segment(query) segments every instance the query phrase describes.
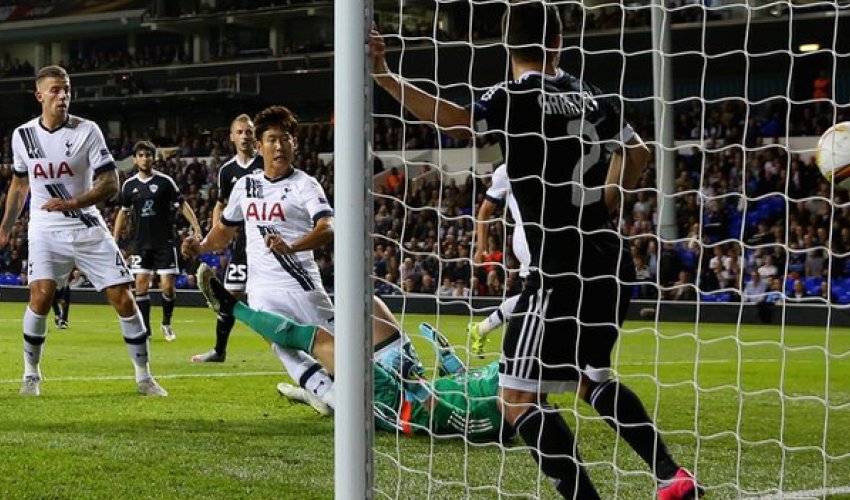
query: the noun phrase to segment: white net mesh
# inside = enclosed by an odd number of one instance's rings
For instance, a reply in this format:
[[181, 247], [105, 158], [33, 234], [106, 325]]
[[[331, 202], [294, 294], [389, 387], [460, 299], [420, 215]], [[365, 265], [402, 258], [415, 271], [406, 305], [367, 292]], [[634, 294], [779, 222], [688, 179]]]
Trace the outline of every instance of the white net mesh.
[[[625, 118], [652, 148], [655, 157], [634, 190], [624, 190], [617, 221], [636, 271], [630, 313], [611, 357], [614, 374], [639, 395], [678, 464], [691, 470], [713, 498], [754, 497], [816, 497], [850, 493], [850, 344], [850, 197], [821, 178], [812, 158], [818, 136], [834, 123], [849, 120], [850, 7], [844, 2], [665, 2], [658, 8], [671, 42], [662, 60], [668, 73], [668, 93], [654, 91], [653, 38], [652, 6], [647, 3], [555, 2], [565, 25], [561, 67], [619, 97]], [[464, 362], [476, 368], [498, 361], [502, 326], [495, 327], [483, 359], [471, 354], [466, 324], [481, 320], [522, 287], [512, 243], [515, 225], [502, 206], [494, 211], [486, 242], [475, 241], [476, 217], [502, 154], [494, 136], [480, 135], [469, 141], [453, 139], [432, 120], [417, 119], [376, 85], [371, 148], [377, 158], [372, 200], [375, 208], [374, 289], [390, 303], [413, 338], [420, 320], [442, 329]], [[510, 75], [507, 54], [500, 37], [505, 0], [375, 0], [376, 24], [388, 46], [389, 68], [415, 85], [446, 100], [467, 105]], [[390, 415], [411, 423], [375, 436], [376, 495], [389, 498], [554, 497], [558, 495], [520, 440], [480, 443], [467, 436], [475, 424], [467, 420], [459, 431], [440, 436], [432, 431], [438, 412], [409, 415], [399, 406]], [[577, 437], [583, 460], [602, 498], [652, 498], [657, 487], [654, 471], [581, 400], [570, 394], [550, 397]], [[429, 382], [436, 382], [438, 360], [429, 344], [415, 338]], [[475, 388], [471, 377], [457, 383], [474, 405], [488, 389]]]

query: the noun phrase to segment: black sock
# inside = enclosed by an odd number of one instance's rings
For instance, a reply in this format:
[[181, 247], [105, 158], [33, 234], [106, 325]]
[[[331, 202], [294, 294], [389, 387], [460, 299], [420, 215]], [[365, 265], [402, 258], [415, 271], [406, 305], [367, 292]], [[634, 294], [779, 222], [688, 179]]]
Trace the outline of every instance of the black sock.
[[547, 405], [541, 408], [534, 407], [529, 409], [516, 420], [515, 425], [517, 431], [528, 446], [532, 447], [532, 455], [540, 466], [541, 471], [553, 480], [557, 491], [565, 498], [587, 500], [600, 499], [586, 471], [581, 465], [581, 459], [575, 444], [574, 436], [565, 421], [557, 411]]
[[669, 479], [675, 474], [679, 467], [669, 452], [663, 440], [646, 411], [638, 396], [625, 385], [614, 379], [609, 379], [595, 387], [590, 393], [587, 400], [600, 415], [605, 417], [605, 422], [625, 440], [656, 474], [658, 479]]
[[61, 306], [58, 301], [54, 300], [52, 304], [52, 308], [54, 315], [56, 319], [61, 319], [62, 317], [62, 313]]
[[69, 321], [70, 301], [66, 301], [63, 306], [62, 309], [62, 319], [66, 321], [67, 322]]
[[220, 355], [225, 355], [230, 333], [235, 323], [235, 318], [231, 315], [219, 315], [217, 320], [216, 333], [216, 338], [215, 351]]
[[170, 325], [175, 305], [174, 301], [176, 297], [174, 295], [168, 296], [163, 293], [162, 296], [162, 304], [163, 314], [162, 325]]
[[150, 302], [150, 297], [147, 293], [143, 295], [136, 295], [135, 299], [142, 315], [143, 320], [146, 331], [148, 336], [151, 336], [150, 319], [150, 311], [151, 307]]

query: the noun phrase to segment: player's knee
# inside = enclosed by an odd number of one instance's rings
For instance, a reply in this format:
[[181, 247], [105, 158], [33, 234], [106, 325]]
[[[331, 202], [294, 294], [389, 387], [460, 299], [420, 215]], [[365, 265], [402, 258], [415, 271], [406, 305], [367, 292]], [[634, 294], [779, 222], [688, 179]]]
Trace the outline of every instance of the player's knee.
[[590, 397], [594, 390], [600, 383], [594, 381], [587, 377], [583, 377], [579, 383], [577, 389], [577, 396], [589, 404], [591, 404]]
[[47, 314], [50, 310], [56, 289], [54, 282], [47, 280], [39, 280], [30, 284], [30, 297], [29, 306], [32, 311], [39, 315]]
[[499, 408], [508, 424], [514, 425], [519, 417], [525, 413], [531, 407], [546, 402], [546, 394], [540, 395], [536, 393], [504, 388], [502, 391], [502, 396], [499, 402]]
[[135, 313], [135, 303], [127, 285], [121, 284], [123, 285], [117, 285], [106, 288], [106, 294], [109, 301], [120, 317], [129, 317]]

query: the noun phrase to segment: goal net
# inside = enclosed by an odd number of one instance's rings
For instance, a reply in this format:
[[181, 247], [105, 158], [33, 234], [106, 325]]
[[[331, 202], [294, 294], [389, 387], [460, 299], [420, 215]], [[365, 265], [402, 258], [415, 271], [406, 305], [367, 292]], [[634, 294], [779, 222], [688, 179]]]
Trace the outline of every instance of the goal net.
[[[654, 156], [635, 189], [623, 190], [614, 222], [636, 271], [629, 297], [585, 297], [581, 300], [632, 301], [611, 357], [613, 374], [638, 394], [679, 465], [692, 471], [712, 498], [823, 497], [850, 493], [850, 264], [850, 197], [821, 178], [813, 159], [818, 136], [834, 123], [850, 120], [850, 5], [843, 1], [785, 2], [715, 0], [659, 2], [554, 1], [565, 24], [561, 68], [620, 100], [622, 116], [652, 149]], [[522, 289], [518, 259], [512, 247], [516, 224], [501, 203], [490, 217], [487, 242], [475, 238], [477, 215], [503, 155], [495, 137], [478, 133], [469, 141], [454, 140], [432, 120], [417, 119], [376, 85], [370, 109], [375, 177], [369, 194], [374, 210], [372, 277], [374, 289], [393, 309], [415, 345], [424, 366], [424, 377], [433, 385], [440, 376], [438, 353], [417, 331], [424, 320], [444, 333], [468, 367], [481, 368], [498, 361], [504, 324], [493, 329], [483, 357], [474, 356], [466, 330]], [[411, 416], [402, 404], [382, 409], [393, 430], [376, 433], [373, 448], [376, 498], [552, 498], [558, 495], [520, 439], [482, 442], [470, 437], [478, 421], [459, 422], [456, 431], [433, 432], [437, 414]], [[375, 23], [386, 41], [389, 69], [438, 97], [467, 106], [510, 75], [508, 53], [500, 35], [505, 0], [374, 0]], [[586, 467], [602, 498], [653, 498], [657, 487], [654, 473], [587, 403], [568, 393], [549, 397], [574, 432]], [[458, 379], [461, 394], [479, 382], [472, 376]], [[468, 405], [481, 404], [481, 387], [477, 388]], [[436, 392], [436, 397], [457, 401], [457, 394]], [[599, 145], [584, 137], [585, 149]]]

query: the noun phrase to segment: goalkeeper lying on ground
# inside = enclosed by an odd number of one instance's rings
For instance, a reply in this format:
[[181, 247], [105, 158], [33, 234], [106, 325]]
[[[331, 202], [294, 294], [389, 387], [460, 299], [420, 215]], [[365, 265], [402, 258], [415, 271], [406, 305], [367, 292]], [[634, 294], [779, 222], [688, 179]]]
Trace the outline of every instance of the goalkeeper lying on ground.
[[[478, 369], [468, 370], [442, 335], [428, 324], [422, 323], [419, 330], [432, 344], [438, 353], [440, 377], [431, 383], [424, 379], [424, 368], [415, 350], [410, 342], [388, 354], [385, 349], [374, 361], [374, 402], [376, 427], [390, 431], [400, 430], [406, 434], [423, 433], [462, 437], [475, 441], [490, 441], [514, 435], [512, 429], [504, 422], [498, 408], [498, 363], [494, 362]], [[197, 271], [197, 284], [211, 308], [219, 314], [231, 315], [254, 330], [270, 342], [285, 348], [305, 351], [318, 359], [331, 374], [334, 370], [333, 337], [324, 327], [299, 324], [280, 314], [252, 309], [247, 304], [234, 298], [224, 287], [207, 265], [202, 264]], [[379, 346], [402, 328], [393, 317], [393, 322], [375, 322], [374, 345]]]

